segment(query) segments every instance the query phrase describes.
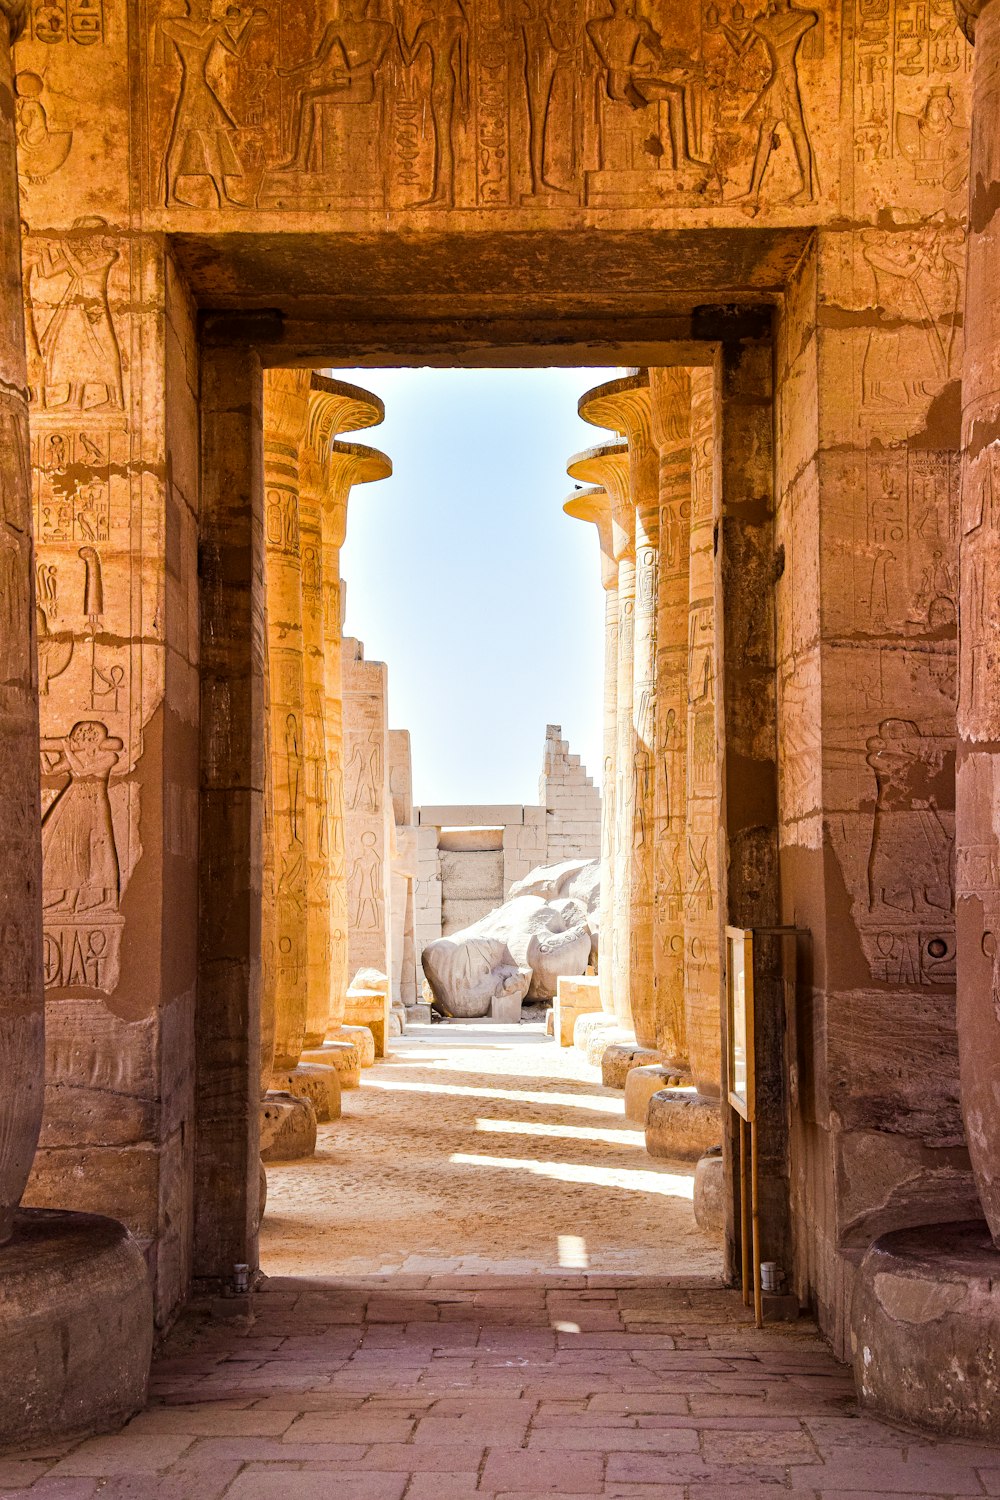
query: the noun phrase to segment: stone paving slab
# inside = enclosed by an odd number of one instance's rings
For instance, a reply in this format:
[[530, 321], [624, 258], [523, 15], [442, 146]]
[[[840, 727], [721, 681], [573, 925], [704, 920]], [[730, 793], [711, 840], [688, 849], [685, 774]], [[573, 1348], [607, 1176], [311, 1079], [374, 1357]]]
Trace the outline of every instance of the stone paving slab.
[[0, 1500], [400, 1500], [780, 1500], [956, 1500], [969, 1496], [1000, 1496], [1000, 1451], [966, 1442], [934, 1442], [858, 1415], [849, 1371], [835, 1362], [808, 1321], [756, 1331], [736, 1295], [716, 1287], [580, 1276], [549, 1285], [542, 1277], [485, 1285], [479, 1278], [400, 1284], [398, 1279], [267, 1284], [256, 1299], [253, 1323], [217, 1323], [194, 1311], [179, 1325], [155, 1367], [151, 1406], [120, 1433], [0, 1458]]

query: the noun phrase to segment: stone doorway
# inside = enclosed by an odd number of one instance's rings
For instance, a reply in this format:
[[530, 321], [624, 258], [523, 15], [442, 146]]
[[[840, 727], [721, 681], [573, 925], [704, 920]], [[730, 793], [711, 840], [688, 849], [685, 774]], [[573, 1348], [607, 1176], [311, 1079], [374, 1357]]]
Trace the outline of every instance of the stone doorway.
[[[708, 598], [718, 606], [728, 589], [733, 603], [716, 611], [721, 627], [718, 659], [730, 663], [724, 691], [707, 711], [713, 722], [701, 728], [700, 741], [726, 743], [725, 725], [716, 723], [715, 710], [745, 724], [749, 705], [764, 734], [758, 732], [751, 760], [770, 736], [770, 753], [757, 767], [752, 795], [746, 797], [746, 763], [740, 758], [741, 797], [732, 801], [734, 824], [727, 829], [729, 894], [720, 891], [715, 924], [723, 914], [745, 925], [773, 923], [778, 914], [773, 797], [766, 789], [774, 777], [773, 473], [760, 462], [773, 443], [771, 311], [765, 306], [740, 308], [726, 305], [670, 313], [670, 331], [688, 338], [628, 345], [582, 341], [562, 350], [548, 343], [514, 344], [509, 354], [495, 344], [471, 352], [458, 341], [448, 344], [441, 329], [415, 349], [406, 330], [393, 333], [405, 351], [378, 362], [397, 364], [485, 364], [516, 358], [519, 364], [579, 363], [582, 350], [589, 366], [643, 356], [656, 372], [697, 371], [710, 426], [717, 432], [707, 464], [704, 564]], [[260, 362], [283, 364], [289, 351], [266, 346], [289, 326], [270, 313], [202, 313], [201, 318], [202, 359], [225, 373], [220, 384], [236, 382], [224, 423], [231, 456], [234, 435], [233, 414], [237, 414], [248, 459], [240, 471], [249, 477], [254, 471], [254, 413], [260, 404]], [[783, 1092], [783, 995], [775, 995], [772, 1028], [778, 1046], [770, 1052], [774, 1081], [771, 1180], [780, 1187], [775, 1196], [776, 1242], [787, 1245], [787, 1208], [783, 1208], [780, 1184], [787, 1177], [787, 1130]], [[248, 1137], [223, 1143], [223, 1149], [244, 1153], [248, 1192], [236, 1218], [232, 1247], [254, 1265], [257, 1248], [243, 1226], [254, 1223], [253, 1141]], [[253, 509], [257, 484], [245, 487], [237, 531], [242, 567], [255, 571]], [[259, 579], [240, 592], [242, 647], [232, 659], [240, 676], [254, 670], [247, 608]], [[325, 349], [316, 348], [312, 358], [329, 368], [333, 356], [356, 366], [365, 343], [336, 347], [327, 332]], [[210, 1031], [218, 1026], [220, 1015], [210, 986], [202, 982], [200, 1010]], [[215, 536], [227, 548], [234, 542], [232, 489], [228, 490], [225, 522]], [[717, 1098], [721, 1036], [716, 1019], [710, 1087]], [[216, 652], [221, 648], [226, 623], [202, 617]], [[216, 859], [225, 829], [207, 819], [203, 802], [203, 840], [209, 827]], [[734, 497], [749, 488], [753, 496], [746, 502], [730, 501], [724, 522], [721, 510], [723, 490]], [[725, 1263], [734, 1264], [735, 1237], [730, 1207]], [[213, 417], [202, 408], [203, 445], [212, 442]], [[210, 1160], [217, 1152], [203, 1129], [198, 1148]], [[203, 462], [203, 482], [211, 488], [216, 455], [209, 450], [212, 462]], [[724, 798], [725, 765], [720, 758], [716, 791]], [[629, 426], [625, 418], [594, 423], [612, 430]], [[656, 313], [639, 320], [654, 330], [663, 320]], [[762, 861], [770, 860], [771, 878], [760, 886]], [[709, 963], [707, 982], [718, 987], [718, 969]], [[711, 958], [715, 943], [708, 933], [703, 950]], [[260, 754], [251, 733], [246, 754]], [[241, 961], [253, 967], [252, 943]], [[678, 646], [688, 658], [688, 631]], [[248, 1029], [248, 1068], [253, 1047], [252, 1029]], [[203, 529], [212, 525], [210, 511], [203, 511]], [[748, 453], [756, 459], [752, 474], [748, 473]], [[247, 1018], [240, 1016], [237, 1029], [243, 1032]], [[727, 443], [727, 429], [739, 434]], [[224, 1265], [216, 1249], [211, 1258]], [[747, 641], [754, 643], [748, 660]]]

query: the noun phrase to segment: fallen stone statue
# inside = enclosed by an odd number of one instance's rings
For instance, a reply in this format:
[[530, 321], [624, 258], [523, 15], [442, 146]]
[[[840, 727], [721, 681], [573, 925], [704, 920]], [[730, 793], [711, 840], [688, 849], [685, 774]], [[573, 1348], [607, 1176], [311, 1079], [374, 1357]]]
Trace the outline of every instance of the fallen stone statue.
[[538, 869], [512, 888], [509, 899], [502, 906], [456, 934], [430, 942], [422, 953], [422, 965], [437, 1011], [458, 1018], [479, 1018], [488, 1015], [495, 999], [553, 999], [558, 977], [584, 975], [596, 946], [599, 872], [596, 862], [574, 861]]

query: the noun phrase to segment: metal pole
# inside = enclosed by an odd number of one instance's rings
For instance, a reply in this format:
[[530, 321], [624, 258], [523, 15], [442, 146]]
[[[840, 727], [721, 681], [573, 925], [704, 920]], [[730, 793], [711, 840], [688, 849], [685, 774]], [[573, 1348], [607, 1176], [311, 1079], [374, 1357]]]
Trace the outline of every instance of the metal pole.
[[747, 1123], [740, 1114], [739, 1120], [740, 1154], [740, 1189], [742, 1286], [744, 1305], [749, 1307], [751, 1303], [751, 1206], [749, 1188], [749, 1176], [746, 1143]]
[[759, 1183], [757, 1131], [755, 1121], [749, 1125], [751, 1152], [751, 1197], [752, 1219], [753, 1275], [753, 1288], [755, 1319], [757, 1328], [763, 1328], [763, 1308], [760, 1267], [761, 1261], [759, 1211]]

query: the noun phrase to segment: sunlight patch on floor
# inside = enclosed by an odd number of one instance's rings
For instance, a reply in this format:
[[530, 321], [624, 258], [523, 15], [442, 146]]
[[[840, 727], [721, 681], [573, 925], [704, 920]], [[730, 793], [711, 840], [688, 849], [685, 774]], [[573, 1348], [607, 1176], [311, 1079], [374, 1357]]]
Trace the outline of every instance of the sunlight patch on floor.
[[397, 1092], [405, 1092], [512, 1101], [536, 1105], [554, 1105], [583, 1109], [620, 1116], [622, 1111], [621, 1098], [603, 1097], [594, 1094], [578, 1095], [556, 1092], [501, 1089], [497, 1087], [478, 1087], [430, 1082], [421, 1083], [364, 1077], [363, 1088]]
[[645, 1132], [626, 1129], [601, 1129], [582, 1126], [560, 1125], [539, 1122], [496, 1120], [485, 1118], [476, 1118], [476, 1130], [484, 1133], [527, 1136], [571, 1140], [630, 1147], [645, 1150]]
[[457, 1153], [448, 1158], [453, 1164], [504, 1169], [524, 1172], [558, 1181], [577, 1183], [693, 1200], [693, 1176], [685, 1177], [666, 1172], [606, 1168], [575, 1163], [543, 1162], [532, 1160]]

